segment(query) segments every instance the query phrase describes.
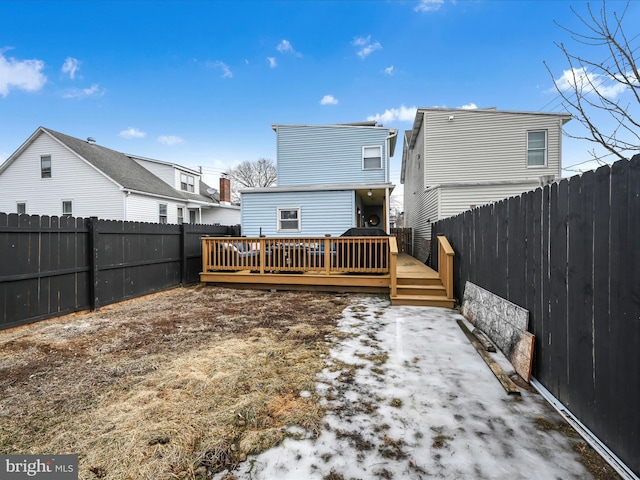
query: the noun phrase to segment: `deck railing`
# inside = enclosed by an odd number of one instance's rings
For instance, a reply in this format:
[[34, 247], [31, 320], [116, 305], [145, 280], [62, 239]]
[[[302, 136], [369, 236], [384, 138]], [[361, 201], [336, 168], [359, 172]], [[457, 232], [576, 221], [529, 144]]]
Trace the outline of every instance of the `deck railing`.
[[222, 271], [249, 271], [260, 274], [275, 273], [313, 273], [329, 275], [335, 273], [389, 274], [390, 269], [390, 237], [291, 237], [273, 238], [259, 237], [255, 238], [241, 237], [202, 237], [203, 272]]
[[447, 239], [444, 235], [438, 235], [438, 272], [441, 280], [445, 288], [447, 297], [449, 299], [453, 299], [453, 263], [454, 251]]

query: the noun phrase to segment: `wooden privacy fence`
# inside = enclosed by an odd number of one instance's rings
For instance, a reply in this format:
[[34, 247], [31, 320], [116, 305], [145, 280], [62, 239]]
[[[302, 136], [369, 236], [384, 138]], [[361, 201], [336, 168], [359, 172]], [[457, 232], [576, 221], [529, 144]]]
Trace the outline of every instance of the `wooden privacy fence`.
[[0, 213], [0, 329], [87, 309], [96, 309], [103, 305], [116, 302], [183, 284], [198, 282], [201, 263], [201, 235], [239, 235], [239, 227], [207, 225], [169, 225], [76, 218], [21, 215]]
[[640, 154], [630, 161], [621, 161], [507, 200], [437, 222], [433, 229], [433, 236], [445, 234], [456, 251], [454, 266], [454, 294], [461, 299], [465, 281], [470, 281], [528, 310], [530, 314], [529, 330], [536, 336], [532, 375], [559, 400], [636, 474], [640, 476], [640, 353]]
[[244, 238], [202, 238], [202, 272], [248, 270], [258, 274], [273, 273], [303, 273], [307, 272], [324, 274], [339, 273], [389, 273], [389, 237], [304, 237], [296, 238], [290, 237]]

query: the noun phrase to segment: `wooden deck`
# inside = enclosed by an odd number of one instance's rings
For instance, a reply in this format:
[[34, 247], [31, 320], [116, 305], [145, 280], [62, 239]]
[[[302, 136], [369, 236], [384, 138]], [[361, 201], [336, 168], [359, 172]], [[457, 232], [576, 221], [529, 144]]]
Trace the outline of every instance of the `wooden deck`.
[[[388, 261], [384, 261], [384, 269], [377, 265], [372, 269], [378, 273], [360, 272], [367, 269], [358, 267], [358, 271], [340, 271], [340, 266], [327, 266], [332, 262], [315, 263], [315, 260], [304, 259], [296, 253], [275, 268], [263, 254], [260, 261], [256, 257], [251, 259], [234, 259], [231, 268], [226, 264], [217, 264], [221, 260], [228, 261], [230, 258], [226, 251], [219, 255], [221, 242], [229, 243], [235, 239], [223, 239], [203, 238], [203, 270], [200, 275], [202, 282], [240, 288], [256, 288], [276, 290], [308, 290], [389, 294], [393, 305], [405, 305], [453, 307], [454, 301], [447, 292], [439, 273], [407, 254], [396, 252], [394, 239], [388, 240], [384, 237], [388, 254]], [[243, 239], [242, 243], [246, 245], [257, 241]], [[369, 248], [367, 252], [375, 252], [375, 248]], [[215, 266], [207, 262], [207, 258], [212, 263], [216, 262]], [[296, 272], [288, 271], [292, 269], [300, 269]], [[381, 242], [380, 237], [374, 242]]]

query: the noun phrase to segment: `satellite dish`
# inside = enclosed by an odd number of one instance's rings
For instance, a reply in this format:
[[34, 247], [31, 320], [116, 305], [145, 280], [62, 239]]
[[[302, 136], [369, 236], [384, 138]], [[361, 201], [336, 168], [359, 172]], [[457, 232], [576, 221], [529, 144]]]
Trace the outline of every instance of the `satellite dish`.
[[214, 188], [208, 188], [207, 191], [208, 194], [210, 195], [214, 195], [219, 192], [218, 191], [218, 190]]

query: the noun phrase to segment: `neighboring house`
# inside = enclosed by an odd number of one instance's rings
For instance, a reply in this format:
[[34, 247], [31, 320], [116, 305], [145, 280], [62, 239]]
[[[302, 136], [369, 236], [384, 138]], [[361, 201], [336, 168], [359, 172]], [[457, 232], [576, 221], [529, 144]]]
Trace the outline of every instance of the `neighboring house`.
[[413, 229], [414, 257], [426, 261], [432, 224], [438, 220], [455, 215], [469, 209], [517, 195], [558, 179], [561, 174], [561, 142], [563, 125], [572, 118], [568, 113], [539, 113], [482, 109], [468, 110], [462, 109], [418, 108], [412, 130], [405, 132], [402, 161], [401, 182], [404, 186], [404, 225]]
[[234, 225], [240, 222], [240, 208], [230, 204], [228, 179], [221, 179], [222, 200], [217, 191], [202, 182], [199, 172], [171, 163], [124, 154], [98, 145], [91, 139], [84, 141], [40, 126], [19, 149], [0, 166], [0, 212], [58, 216], [97, 217], [102, 219], [136, 221], [158, 223], [196, 223]]
[[279, 124], [271, 126], [277, 135], [277, 186], [241, 190], [242, 226], [243, 236], [304, 236], [339, 235], [353, 227], [377, 227], [389, 232], [389, 196], [394, 187], [390, 182], [389, 159], [393, 156], [398, 130], [378, 126], [374, 121], [348, 124], [324, 125], [293, 125]]

